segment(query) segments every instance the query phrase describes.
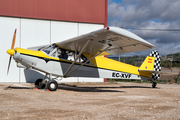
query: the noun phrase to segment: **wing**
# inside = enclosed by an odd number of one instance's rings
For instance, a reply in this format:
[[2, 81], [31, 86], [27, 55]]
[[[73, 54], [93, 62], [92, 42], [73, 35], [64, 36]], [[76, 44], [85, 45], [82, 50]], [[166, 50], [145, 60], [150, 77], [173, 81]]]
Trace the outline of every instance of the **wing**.
[[120, 28], [114, 27], [107, 27], [90, 33], [79, 36], [74, 38], [59, 42], [56, 43], [56, 45], [62, 48], [69, 49], [74, 51], [77, 50], [78, 52], [81, 51], [81, 50], [87, 41], [91, 39], [92, 40], [84, 50], [83, 53], [90, 53], [93, 55], [95, 55], [109, 46], [112, 46], [109, 48], [104, 52], [100, 55], [112, 55], [125, 53], [143, 50], [154, 48], [155, 46], [136, 35], [126, 30]]

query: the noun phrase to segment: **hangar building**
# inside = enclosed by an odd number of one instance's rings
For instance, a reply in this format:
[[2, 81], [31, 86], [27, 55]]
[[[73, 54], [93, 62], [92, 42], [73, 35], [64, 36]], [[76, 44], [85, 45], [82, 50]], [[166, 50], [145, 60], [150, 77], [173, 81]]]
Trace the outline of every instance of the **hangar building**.
[[[39, 72], [32, 70], [26, 70], [21, 68], [17, 68], [16, 64], [14, 60], [11, 61], [11, 65], [10, 67], [9, 74], [7, 77], [7, 70], [8, 66], [9, 56], [6, 52], [6, 50], [10, 49], [15, 28], [17, 28], [16, 42], [15, 47], [19, 47], [24, 48], [49, 44], [57, 42], [81, 35], [107, 26], [107, 0], [0, 0], [0, 42], [1, 60], [0, 75], [1, 77], [0, 82], [19, 82], [34, 81], [38, 78], [43, 78], [43, 74]], [[63, 78], [62, 82], [102, 82], [105, 80], [101, 78], [98, 79], [89, 78]]]

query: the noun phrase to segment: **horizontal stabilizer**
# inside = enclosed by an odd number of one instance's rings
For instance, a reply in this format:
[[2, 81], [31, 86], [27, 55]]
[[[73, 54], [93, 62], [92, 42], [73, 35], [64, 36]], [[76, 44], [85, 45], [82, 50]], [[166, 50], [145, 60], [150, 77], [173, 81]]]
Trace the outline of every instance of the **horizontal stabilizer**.
[[160, 71], [147, 70], [139, 70], [139, 72], [146, 72], [158, 74], [171, 74], [173, 73]]

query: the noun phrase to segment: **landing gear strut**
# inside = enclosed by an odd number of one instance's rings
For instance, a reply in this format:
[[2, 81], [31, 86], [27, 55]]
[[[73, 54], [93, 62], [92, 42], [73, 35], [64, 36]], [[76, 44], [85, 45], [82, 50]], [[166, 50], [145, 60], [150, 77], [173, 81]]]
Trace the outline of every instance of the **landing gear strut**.
[[58, 83], [54, 80], [52, 79], [52, 75], [50, 74], [46, 74], [44, 78], [45, 79], [37, 79], [35, 83], [35, 87], [39, 89], [44, 89], [45, 87], [51, 91], [56, 91], [58, 87]]
[[152, 83], [152, 88], [155, 88], [157, 84], [154, 80]]

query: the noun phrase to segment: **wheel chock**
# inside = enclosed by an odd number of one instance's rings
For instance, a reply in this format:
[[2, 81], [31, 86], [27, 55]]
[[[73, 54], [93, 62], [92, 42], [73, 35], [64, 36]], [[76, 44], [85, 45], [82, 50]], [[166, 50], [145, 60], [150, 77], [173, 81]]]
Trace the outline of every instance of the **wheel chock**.
[[50, 92], [50, 90], [48, 89], [45, 91]]
[[39, 88], [35, 87], [36, 90], [39, 90], [37, 89]]

